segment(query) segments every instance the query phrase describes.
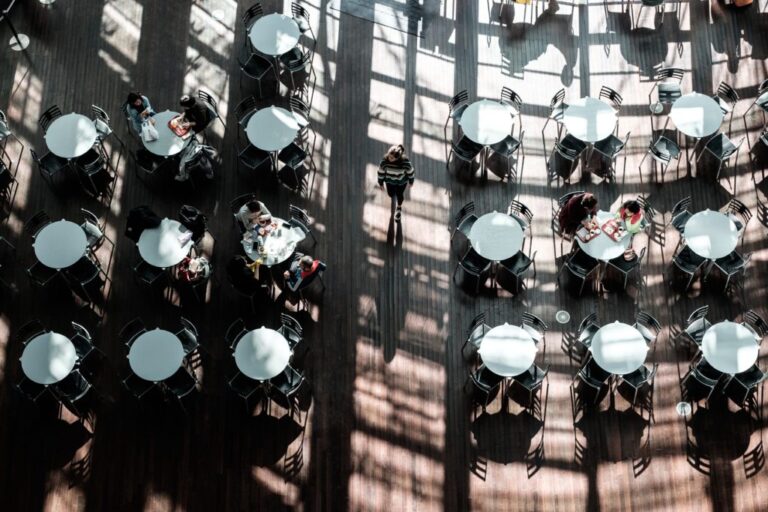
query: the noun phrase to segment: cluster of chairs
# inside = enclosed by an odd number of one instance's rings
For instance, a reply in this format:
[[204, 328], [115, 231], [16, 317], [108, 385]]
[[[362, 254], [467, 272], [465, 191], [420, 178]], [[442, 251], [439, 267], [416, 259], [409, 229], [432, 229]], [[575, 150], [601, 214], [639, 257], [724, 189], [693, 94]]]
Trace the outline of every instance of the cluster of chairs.
[[[60, 157], [50, 152], [39, 155], [34, 149], [30, 148], [30, 152], [41, 176], [55, 192], [59, 192], [61, 186], [74, 174], [84, 192], [91, 197], [97, 198], [109, 204], [113, 195], [119, 161], [113, 166], [112, 157], [107, 147], [104, 143], [108, 138], [114, 137], [122, 147], [122, 142], [112, 130], [110, 126], [110, 118], [106, 111], [95, 105], [91, 105], [94, 124], [98, 135], [95, 145], [81, 156], [71, 160]], [[58, 118], [62, 116], [61, 109], [56, 105], [52, 105], [42, 114], [38, 123], [44, 135], [47, 131], [50, 125]]]
[[[26, 273], [33, 287], [48, 291], [53, 287], [63, 284], [68, 286], [75, 296], [80, 299], [81, 305], [91, 307], [96, 314], [102, 315], [103, 292], [106, 284], [112, 282], [96, 253], [105, 241], [114, 248], [114, 243], [106, 234], [106, 221], [100, 219], [93, 213], [85, 209], [81, 209], [82, 218], [81, 227], [86, 235], [87, 251], [76, 263], [66, 269], [56, 269], [48, 267], [37, 261], [26, 269]], [[42, 229], [53, 221], [45, 211], [40, 211], [32, 216], [24, 225], [24, 231], [30, 238], [33, 243]]]
[[[89, 331], [82, 325], [72, 322], [73, 335], [69, 337], [75, 348], [77, 358], [74, 369], [62, 380], [52, 385], [39, 384], [24, 376], [14, 384], [15, 389], [24, 397], [35, 403], [39, 403], [47, 398], [51, 397], [78, 417], [84, 417], [87, 412], [93, 392], [92, 381], [96, 378], [100, 360], [105, 356], [94, 344]], [[24, 346], [33, 339], [49, 331], [42, 323], [36, 320], [32, 320], [20, 327], [16, 334], [16, 340]]]
[[[680, 233], [680, 240], [672, 259], [672, 274], [671, 284], [676, 285], [684, 283], [680, 288], [687, 291], [692, 285], [697, 277], [701, 277], [704, 282], [714, 270], [724, 278], [723, 290], [727, 292], [731, 290], [732, 285], [743, 282], [747, 267], [751, 257], [751, 253], [742, 253], [735, 251], [723, 257], [712, 260], [700, 256], [691, 250], [685, 243], [684, 232], [686, 223], [692, 215], [691, 210], [692, 201], [690, 196], [678, 202], [673, 208], [670, 224]], [[737, 199], [732, 198], [721, 211], [732, 219], [741, 236], [752, 216], [751, 212], [747, 206]]]
[[[6, 219], [10, 214], [18, 185], [16, 178], [25, 147], [23, 143], [18, 139], [10, 129], [6, 114], [0, 109], [0, 218]], [[9, 142], [13, 142], [15, 146], [15, 151], [17, 155], [15, 159], [10, 155], [8, 146]]]
[[[510, 258], [497, 262], [492, 262], [479, 254], [470, 246], [469, 235], [472, 227], [478, 218], [474, 212], [475, 208], [474, 202], [470, 202], [463, 206], [456, 215], [451, 240], [459, 259], [452, 279], [464, 289], [478, 295], [489, 278], [493, 276], [493, 286], [499, 286], [510, 293], [517, 294], [527, 288], [526, 276], [529, 269], [533, 267], [533, 279], [536, 275], [535, 260], [536, 252], [529, 256], [525, 251], [526, 238], [532, 238], [531, 227], [533, 213], [529, 208], [519, 201], [511, 200], [507, 209], [507, 214], [519, 223], [525, 235], [522, 250]], [[529, 241], [529, 251], [532, 244]]]
[[[251, 414], [257, 405], [261, 405], [264, 410], [269, 411], [272, 401], [289, 411], [291, 417], [297, 416], [301, 417], [301, 410], [300, 391], [308, 384], [302, 372], [294, 368], [296, 364], [293, 356], [290, 364], [278, 375], [266, 381], [254, 380], [238, 371], [228, 379], [228, 385], [235, 395], [243, 400], [247, 413]], [[288, 342], [292, 353], [296, 352], [297, 347], [306, 343], [304, 339], [302, 326], [296, 318], [283, 313], [281, 317], [281, 324], [279, 331]], [[242, 319], [238, 319], [229, 326], [225, 337], [228, 347], [233, 351], [240, 340], [248, 331]]]
[[[451, 120], [458, 131], [458, 139], [451, 138], [450, 150], [446, 157], [446, 168], [450, 167], [451, 158], [455, 158], [471, 166], [479, 155], [487, 159], [496, 156], [505, 160], [506, 164], [505, 172], [499, 175], [502, 179], [506, 178], [510, 182], [516, 182], [518, 178], [517, 157], [518, 151], [524, 158], [523, 137], [522, 121], [518, 123], [518, 135], [514, 135], [515, 129], [514, 124], [509, 135], [499, 142], [489, 146], [490, 153], [482, 155], [485, 146], [473, 141], [462, 133], [459, 122], [463, 113], [469, 105], [469, 96], [467, 91], [463, 90], [455, 95], [448, 104], [448, 113], [444, 128], [444, 134], [447, 142], [448, 138], [448, 124]], [[510, 113], [517, 113], [521, 121], [522, 99], [516, 92], [506, 87], [502, 87], [499, 102], [511, 109]]]

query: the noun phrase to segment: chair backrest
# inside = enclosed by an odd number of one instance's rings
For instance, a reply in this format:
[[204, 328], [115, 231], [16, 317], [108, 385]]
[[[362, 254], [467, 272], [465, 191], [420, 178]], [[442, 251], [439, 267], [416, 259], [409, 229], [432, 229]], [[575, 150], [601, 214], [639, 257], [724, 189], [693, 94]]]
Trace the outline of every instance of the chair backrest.
[[257, 2], [247, 8], [242, 17], [243, 23], [247, 32], [251, 28], [257, 18], [261, 17], [263, 14], [263, 9], [260, 3]]
[[97, 228], [103, 233], [105, 227], [100, 222], [98, 217], [92, 212], [86, 209], [82, 208], [80, 210], [85, 222], [92, 224]]
[[597, 318], [597, 312], [592, 312], [583, 319], [580, 324], [577, 332], [580, 334], [588, 329], [592, 325], [599, 326]]
[[658, 145], [658, 141], [664, 136], [658, 138], [660, 139], [654, 140], [652, 139], [649, 144], [649, 152], [657, 159], [667, 164], [671, 161], [672, 155], [671, 153], [663, 149], [663, 146]]
[[26, 323], [19, 328], [16, 333], [16, 339], [22, 344], [28, 343], [31, 339], [47, 331], [43, 324], [38, 320], [34, 319]]
[[516, 92], [511, 89], [507, 87], [503, 86], [501, 90], [500, 100], [504, 103], [510, 105], [518, 112], [520, 112], [522, 105], [522, 99]]
[[646, 219], [647, 223], [651, 224], [656, 214], [656, 212], [648, 201], [643, 195], [637, 197], [637, 201], [640, 205], [643, 210], [645, 219]]
[[667, 80], [676, 80], [681, 83], [685, 73], [683, 69], [671, 67], [667, 68], [662, 68], [657, 71], [655, 78], [656, 82]]
[[239, 340], [247, 331], [243, 319], [238, 318], [228, 327], [225, 336], [225, 340], [230, 348], [233, 349]]
[[258, 104], [256, 98], [253, 96], [248, 96], [244, 98], [235, 106], [234, 111], [237, 122], [241, 125], [245, 125], [252, 114], [258, 110]]
[[724, 139], [730, 141], [732, 145], [724, 145], [725, 149], [723, 151], [720, 155], [715, 155], [721, 160], [725, 160], [729, 158], [733, 155], [737, 153], [741, 145], [745, 139], [745, 137], [743, 137], [736, 142], [728, 138], [726, 134], [720, 134]]
[[305, 120], [309, 120], [311, 111], [310, 108], [301, 98], [293, 96], [289, 100], [289, 105], [292, 112], [300, 114]]
[[300, 208], [294, 205], [289, 205], [289, 209], [291, 220], [295, 221], [299, 221], [304, 226], [308, 229], [310, 224], [310, 219], [306, 210]]
[[448, 107], [449, 105], [449, 115], [456, 109], [461, 106], [467, 103], [469, 98], [467, 90], [462, 90], [455, 95], [449, 102]]
[[584, 192], [583, 190], [579, 190], [577, 191], [573, 191], [566, 194], [565, 194], [558, 199], [558, 206], [561, 208], [566, 205], [566, 204], [573, 196], [583, 194]]
[[170, 377], [163, 381], [164, 385], [179, 398], [181, 398], [187, 395], [196, 389], [197, 383], [196, 379], [185, 367], [181, 367]]
[[24, 376], [19, 382], [14, 383], [14, 388], [25, 397], [30, 400], [35, 401], [47, 390], [46, 386], [39, 384]]
[[193, 323], [184, 317], [179, 317], [179, 321], [181, 328], [181, 330], [185, 330], [192, 334], [195, 338], [199, 335], [197, 329]]
[[75, 322], [71, 322], [71, 325], [76, 336], [79, 336], [89, 341], [91, 340], [91, 336], [88, 330], [83, 326]]
[[726, 207], [726, 212], [730, 214], [738, 215], [744, 220], [745, 226], [749, 221], [752, 217], [751, 212], [747, 206], [739, 200], [733, 197], [728, 203]]
[[39, 119], [38, 124], [42, 129], [45, 134], [48, 128], [53, 121], [57, 118], [62, 116], [62, 112], [57, 105], [53, 105], [42, 114]]
[[198, 99], [204, 103], [210, 108], [218, 115], [217, 105], [217, 101], [214, 96], [210, 93], [203, 90], [198, 90]]
[[256, 391], [260, 385], [259, 382], [252, 379], [238, 371], [235, 375], [228, 380], [229, 387], [239, 396], [246, 399]]
[[639, 311], [636, 317], [636, 323], [644, 327], [650, 331], [655, 335], [653, 336], [658, 336], [661, 329], [661, 326], [657, 319], [656, 319], [651, 315], [645, 312]]
[[309, 23], [309, 12], [302, 6], [297, 2], [291, 2], [291, 13], [294, 18], [304, 18]]
[[286, 326], [291, 329], [299, 335], [303, 334], [303, 329], [299, 321], [295, 318], [282, 312], [280, 316], [282, 325]]
[[564, 146], [561, 141], [555, 141], [554, 150], [562, 157], [569, 161], [573, 161], [577, 159], [580, 153], [580, 152], [574, 149]]
[[753, 310], [748, 310], [744, 315], [743, 321], [749, 325], [755, 332], [758, 335], [762, 338], [768, 335], [768, 323], [757, 313]]
[[467, 331], [466, 337], [469, 338], [471, 337], [477, 327], [484, 324], [486, 320], [486, 312], [480, 312], [473, 318]]
[[51, 220], [48, 214], [44, 211], [40, 211], [35, 214], [25, 223], [24, 230], [33, 240], [42, 229], [44, 227], [51, 223]]
[[607, 86], [602, 86], [599, 93], [599, 98], [603, 98], [608, 100], [612, 102], [616, 107], [620, 107], [622, 103], [623, 99], [619, 93], [613, 89]]
[[524, 204], [518, 201], [513, 199], [509, 203], [507, 211], [508, 215], [511, 215], [519, 218], [525, 221], [529, 226], [531, 223], [533, 218], [533, 214], [531, 210]]
[[57, 395], [68, 400], [73, 403], [81, 399], [87, 394], [91, 387], [91, 385], [78, 369], [76, 369], [71, 372], [62, 380], [55, 384], [55, 391]]
[[561, 88], [552, 98], [550, 104], [550, 109], [551, 111], [563, 103], [565, 96], [565, 88]]
[[537, 316], [531, 313], [527, 312], [522, 312], [522, 323], [531, 327], [538, 331], [540, 334], [544, 335], [548, 328], [547, 324]]
[[100, 107], [95, 105], [91, 106], [93, 117], [109, 125], [110, 123], [110, 118], [106, 111]]
[[672, 210], [672, 217], [673, 219], [679, 214], [690, 210], [692, 202], [690, 195], [675, 204]]
[[119, 333], [119, 340], [128, 348], [138, 336], [147, 330], [141, 318], [137, 317], [127, 323]]
[[76, 263], [64, 270], [67, 276], [82, 285], [89, 283], [99, 275], [100, 269], [98, 265], [87, 256], [82, 256]]
[[474, 213], [475, 209], [474, 201], [470, 201], [462, 207], [456, 215], [455, 220], [455, 228], [458, 229], [458, 228], [466, 217]]
[[155, 387], [155, 383], [150, 381], [145, 380], [139, 377], [135, 373], [130, 373], [122, 382], [123, 385], [133, 396], [140, 400], [150, 390]]
[[739, 95], [735, 89], [725, 82], [724, 81], [719, 84], [717, 91], [717, 96], [726, 101], [732, 105], [736, 103], [739, 99]]
[[698, 320], [704, 319], [708, 313], [709, 309], [708, 305], [700, 307], [692, 312], [689, 316], [686, 322], [687, 324], [691, 324]]

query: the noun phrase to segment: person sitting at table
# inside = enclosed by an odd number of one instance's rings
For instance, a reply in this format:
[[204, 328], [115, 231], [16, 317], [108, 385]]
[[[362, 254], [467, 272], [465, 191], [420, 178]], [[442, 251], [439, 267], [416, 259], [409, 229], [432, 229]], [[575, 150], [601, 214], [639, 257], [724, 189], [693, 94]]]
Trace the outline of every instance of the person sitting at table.
[[132, 129], [135, 131], [137, 135], [140, 135], [143, 122], [148, 119], [153, 123], [155, 122], [150, 118], [156, 114], [147, 97], [138, 92], [130, 92], [127, 97], [126, 103], [127, 107], [127, 113], [130, 120]]
[[213, 119], [207, 106], [201, 102], [197, 102], [195, 98], [188, 95], [185, 95], [180, 98], [180, 104], [184, 109], [181, 126], [185, 128], [190, 129], [197, 133], [203, 132]]
[[572, 196], [562, 208], [559, 213], [558, 218], [560, 229], [563, 234], [573, 234], [582, 226], [589, 228], [592, 223], [592, 217], [598, 212], [598, 202], [596, 197], [590, 193], [582, 193]]
[[[243, 255], [236, 255], [227, 263], [226, 270], [228, 279], [236, 290], [246, 295], [251, 295], [260, 289], [263, 284], [255, 272], [256, 263], [250, 263]], [[260, 272], [264, 277], [268, 276], [269, 272]]]
[[303, 283], [307, 283], [309, 279], [315, 275], [320, 270], [324, 269], [325, 265], [320, 261], [308, 255], [303, 255], [294, 259], [290, 266], [289, 270], [285, 271], [283, 275], [286, 285], [291, 292], [296, 292], [301, 288]]
[[622, 204], [617, 213], [616, 218], [624, 222], [626, 231], [633, 235], [641, 231], [645, 227], [644, 213], [639, 202], [635, 200], [627, 200]]
[[236, 215], [238, 220], [246, 231], [268, 224], [272, 219], [271, 213], [266, 207], [263, 202], [254, 199], [249, 201], [242, 206]]

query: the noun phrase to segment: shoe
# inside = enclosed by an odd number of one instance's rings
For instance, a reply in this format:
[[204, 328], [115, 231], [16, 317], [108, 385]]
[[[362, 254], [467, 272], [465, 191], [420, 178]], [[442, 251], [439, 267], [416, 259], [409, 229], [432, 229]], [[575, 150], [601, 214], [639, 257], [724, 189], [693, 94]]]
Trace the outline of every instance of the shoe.
[[401, 211], [402, 213], [401, 207], [397, 207], [394, 217], [394, 218], [396, 222], [400, 222], [401, 218]]

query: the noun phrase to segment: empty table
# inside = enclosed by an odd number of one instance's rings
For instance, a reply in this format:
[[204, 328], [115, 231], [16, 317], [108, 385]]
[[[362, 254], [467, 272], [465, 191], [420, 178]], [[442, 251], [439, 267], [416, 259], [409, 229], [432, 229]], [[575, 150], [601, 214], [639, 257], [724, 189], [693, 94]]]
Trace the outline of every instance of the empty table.
[[569, 133], [581, 141], [592, 143], [602, 140], [612, 134], [616, 124], [616, 112], [610, 105], [600, 100], [589, 97], [583, 97], [569, 104], [564, 113], [563, 122]]
[[513, 377], [521, 374], [533, 365], [537, 352], [537, 348], [533, 339], [523, 328], [506, 323], [493, 328], [485, 334], [480, 345], [479, 353], [485, 366], [494, 373], [503, 377]]
[[97, 140], [97, 133], [93, 121], [86, 116], [74, 113], [70, 113], [54, 119], [49, 126], [44, 137], [49, 150], [54, 154], [62, 158], [72, 159], [83, 155], [94, 146]]
[[28, 342], [21, 356], [21, 362], [23, 373], [31, 380], [39, 384], [48, 385], [61, 381], [72, 371], [77, 361], [77, 355], [75, 347], [68, 337], [54, 332], [47, 332], [37, 336]]
[[285, 221], [279, 218], [273, 217], [273, 222], [270, 227], [271, 231], [263, 238], [263, 253], [259, 253], [255, 239], [249, 241], [244, 238], [242, 244], [246, 255], [253, 261], [260, 259], [262, 260], [262, 265], [269, 267], [286, 261], [295, 251], [297, 244], [306, 238], [304, 232], [300, 229], [292, 226]]
[[739, 235], [737, 226], [728, 215], [717, 211], [706, 210], [697, 213], [690, 217], [684, 227], [683, 235], [687, 246], [699, 256], [709, 259], [716, 259], [726, 256], [735, 250], [738, 243]]
[[176, 135], [168, 126], [168, 122], [177, 117], [179, 113], [167, 110], [154, 115], [151, 119], [155, 121], [154, 126], [158, 133], [158, 139], [150, 142], [145, 142], [142, 137], [142, 143], [146, 149], [157, 156], [168, 157], [179, 154], [186, 146], [189, 142], [192, 136], [191, 134], [183, 138]]
[[697, 138], [705, 137], [713, 134], [719, 129], [724, 115], [718, 103], [710, 96], [698, 93], [689, 93], [676, 100], [672, 105], [669, 116], [679, 131], [686, 135]]
[[249, 142], [258, 148], [267, 151], [278, 151], [290, 145], [295, 139], [300, 128], [300, 120], [291, 112], [280, 107], [270, 106], [270, 107], [259, 110], [250, 117], [246, 127], [246, 134]]
[[42, 264], [50, 268], [57, 269], [69, 268], [84, 256], [87, 250], [87, 239], [84, 231], [80, 225], [66, 220], [60, 220], [49, 224], [43, 227], [36, 236], [33, 246], [36, 257]]
[[483, 145], [491, 145], [499, 142], [506, 138], [511, 133], [515, 111], [511, 106], [497, 101], [485, 99], [474, 102], [467, 107], [462, 114], [459, 123], [464, 133], [470, 140]]
[[522, 249], [523, 231], [519, 222], [509, 215], [497, 212], [492, 212], [479, 217], [472, 227], [468, 237], [472, 246], [477, 253], [486, 258], [493, 261], [502, 261], [515, 255]]
[[142, 259], [151, 265], [161, 268], [167, 268], [178, 264], [188, 255], [193, 244], [191, 239], [192, 233], [178, 221], [165, 218], [157, 228], [146, 229], [141, 233], [138, 243], [138, 249]]
[[[601, 261], [608, 261], [622, 255], [629, 246], [631, 242], [631, 236], [627, 233], [617, 241], [615, 241], [601, 230], [598, 235], [587, 242], [583, 242], [579, 237], [575, 237], [578, 244], [581, 249], [590, 256]], [[616, 217], [609, 212], [599, 210], [596, 216], [597, 223], [601, 227], [610, 220]]]
[[252, 46], [257, 50], [265, 55], [276, 56], [282, 55], [294, 48], [298, 43], [300, 36], [300, 30], [296, 22], [289, 16], [277, 13], [272, 13], [257, 19], [250, 29], [249, 36]]
[[278, 375], [287, 367], [292, 353], [287, 341], [280, 333], [274, 330], [262, 327], [246, 333], [237, 343], [234, 353], [235, 362], [239, 370], [248, 377], [257, 380], [267, 380]]
[[728, 321], [724, 321], [713, 325], [706, 331], [702, 339], [701, 349], [704, 357], [709, 364], [720, 371], [729, 374], [734, 374], [746, 371], [757, 362], [759, 347], [754, 335], [749, 329], [740, 324]]
[[154, 382], [158, 382], [170, 377], [182, 366], [184, 355], [183, 345], [176, 335], [168, 331], [157, 328], [156, 329], [144, 332], [135, 339], [130, 348], [128, 356], [130, 366], [133, 372], [142, 379]]
[[637, 329], [629, 325], [616, 321], [600, 328], [593, 336], [590, 348], [593, 358], [600, 367], [611, 374], [626, 375], [640, 368], [645, 361], [649, 349], [645, 339]]

